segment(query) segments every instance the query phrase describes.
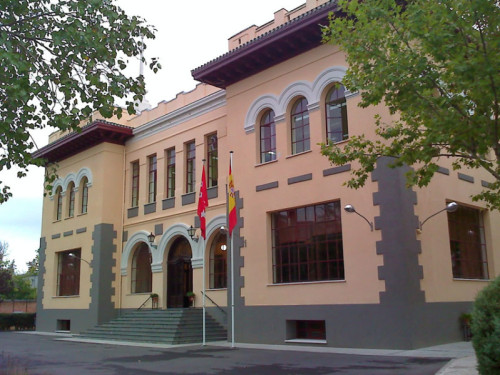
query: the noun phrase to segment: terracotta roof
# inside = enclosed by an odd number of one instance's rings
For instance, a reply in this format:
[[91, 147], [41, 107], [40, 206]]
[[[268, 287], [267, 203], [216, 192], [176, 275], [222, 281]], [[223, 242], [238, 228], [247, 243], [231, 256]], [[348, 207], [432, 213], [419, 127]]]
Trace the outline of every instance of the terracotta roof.
[[133, 128], [117, 124], [102, 120], [97, 120], [81, 128], [81, 131], [76, 132], [72, 132], [34, 152], [32, 157], [45, 159], [50, 163], [62, 160], [104, 142], [123, 145], [133, 134]]
[[224, 89], [228, 86], [280, 63], [320, 45], [322, 37], [321, 25], [328, 26], [328, 13], [337, 10], [337, 2], [332, 0], [313, 9], [292, 20], [277, 27], [209, 62], [191, 71], [193, 78], [199, 81]]

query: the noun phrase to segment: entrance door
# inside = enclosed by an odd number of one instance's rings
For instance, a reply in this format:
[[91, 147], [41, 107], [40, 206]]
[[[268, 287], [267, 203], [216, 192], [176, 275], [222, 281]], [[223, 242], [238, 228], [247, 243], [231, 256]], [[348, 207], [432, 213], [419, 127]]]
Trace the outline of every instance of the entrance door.
[[192, 267], [191, 263], [192, 253], [188, 240], [183, 237], [179, 237], [172, 245], [168, 256], [167, 273], [167, 307], [170, 308], [189, 307], [189, 301], [187, 300], [186, 293], [193, 290], [192, 283]]

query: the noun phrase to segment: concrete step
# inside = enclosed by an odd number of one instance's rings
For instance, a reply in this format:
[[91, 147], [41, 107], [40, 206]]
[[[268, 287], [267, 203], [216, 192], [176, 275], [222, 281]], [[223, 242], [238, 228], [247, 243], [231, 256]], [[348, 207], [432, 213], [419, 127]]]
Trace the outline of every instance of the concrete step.
[[[116, 319], [81, 333], [80, 337], [111, 340], [173, 344], [190, 343], [202, 342], [203, 313], [202, 309], [192, 308], [187, 309], [147, 310], [136, 311], [127, 313]], [[227, 331], [215, 320], [207, 313], [206, 318], [206, 341], [212, 341], [227, 340]]]

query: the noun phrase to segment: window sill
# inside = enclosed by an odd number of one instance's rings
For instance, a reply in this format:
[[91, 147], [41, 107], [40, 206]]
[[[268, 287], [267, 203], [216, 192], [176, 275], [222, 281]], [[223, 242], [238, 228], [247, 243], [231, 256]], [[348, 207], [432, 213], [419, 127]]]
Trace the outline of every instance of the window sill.
[[227, 288], [210, 288], [205, 290], [208, 292], [212, 292], [223, 291], [227, 291]]
[[465, 281], [466, 283], [467, 281], [474, 282], [489, 282], [492, 280], [490, 279], [481, 279], [473, 278], [475, 279], [461, 278], [453, 278], [453, 281], [457, 281], [461, 282]]
[[53, 224], [60, 222], [61, 222], [61, 219], [53, 221]]
[[292, 343], [311, 344], [327, 344], [327, 341], [325, 340], [313, 339], [288, 339], [284, 341], [286, 342], [284, 343]]
[[274, 159], [276, 160], [272, 160], [267, 162], [256, 164], [255, 163], [254, 167], [259, 167], [271, 164], [278, 162], [278, 159]]
[[301, 285], [318, 284], [337, 283], [346, 283], [346, 282], [345, 278], [344, 280], [333, 280], [313, 281], [298, 282], [282, 283], [277, 283], [267, 284], [268, 287], [281, 286], [286, 286]]
[[86, 211], [85, 213], [81, 213], [77, 215], [78, 217], [87, 215], [88, 214]]
[[51, 298], [58, 299], [74, 298], [78, 298], [81, 296], [79, 295], [71, 295], [67, 296], [54, 296]]
[[349, 140], [349, 138], [339, 141], [334, 141], [328, 140], [327, 145], [331, 145], [329, 144], [336, 145], [341, 145], [348, 142]]
[[304, 151], [299, 153], [286, 156], [286, 160], [287, 159], [295, 157], [309, 153], [310, 153], [312, 152], [311, 148], [310, 150]]
[[63, 220], [67, 220], [75, 218], [73, 217], [75, 216], [70, 216], [68, 217], [67, 217]]

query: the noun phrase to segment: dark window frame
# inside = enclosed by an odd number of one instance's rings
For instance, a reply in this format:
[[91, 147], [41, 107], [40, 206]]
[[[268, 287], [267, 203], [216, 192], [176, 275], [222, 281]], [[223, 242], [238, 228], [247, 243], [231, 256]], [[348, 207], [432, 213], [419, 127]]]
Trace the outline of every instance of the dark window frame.
[[217, 133], [214, 133], [207, 135], [206, 139], [207, 151], [207, 188], [218, 186], [218, 142]]
[[[57, 296], [79, 296], [80, 282], [81, 249], [72, 249], [74, 250], [63, 251], [57, 253], [58, 258], [57, 281]], [[73, 257], [68, 254], [76, 255]]]
[[276, 160], [276, 132], [275, 115], [273, 110], [267, 110], [261, 118], [260, 123], [259, 133], [260, 145], [260, 163], [264, 163]]
[[186, 157], [185, 156], [186, 164], [186, 168], [185, 193], [191, 193], [195, 192], [196, 176], [196, 151], [195, 140], [185, 143]]
[[139, 199], [139, 187], [140, 169], [139, 162], [138, 160], [131, 163], [131, 175], [132, 179], [131, 184], [131, 206], [134, 207], [138, 207]]
[[141, 243], [135, 250], [132, 258], [131, 273], [131, 293], [135, 294], [144, 293], [151, 293], [152, 289], [152, 275], [151, 262], [152, 258], [148, 247], [145, 243]]
[[450, 243], [450, 250], [452, 265], [452, 270], [453, 278], [460, 279], [472, 279], [485, 280], [489, 278], [486, 243], [485, 238], [483, 216], [479, 209], [459, 205], [457, 211], [448, 214], [448, 224]]
[[310, 120], [307, 99], [302, 97], [296, 101], [291, 110], [291, 148], [292, 154], [297, 154], [311, 150], [310, 149]]
[[348, 139], [349, 135], [348, 132], [347, 109], [345, 93], [345, 88], [342, 84], [338, 83], [331, 88], [327, 94], [325, 101], [326, 132], [327, 141], [336, 143]]
[[148, 156], [148, 203], [152, 203], [156, 202], [157, 192], [157, 158], [156, 154]]
[[56, 221], [58, 221], [62, 220], [62, 212], [63, 200], [62, 187], [58, 187], [56, 191]]
[[89, 180], [85, 177], [82, 181], [81, 186], [81, 213], [85, 215], [88, 211], [88, 191], [89, 189], [87, 185]]
[[341, 281], [345, 280], [340, 200], [294, 208], [271, 213], [272, 248], [273, 262], [273, 284], [326, 281]]
[[166, 150], [166, 169], [167, 167], [166, 176], [166, 197], [171, 198], [175, 196], [175, 173], [176, 163], [175, 146]]
[[68, 217], [70, 218], [74, 217], [75, 213], [75, 207], [76, 189], [74, 183], [71, 183], [68, 190], [69, 190], [68, 203]]
[[[227, 288], [227, 241], [225, 233], [219, 232], [217, 236], [213, 240], [210, 248], [209, 269], [209, 289], [223, 289]], [[222, 245], [226, 246], [226, 250], [222, 250]]]

